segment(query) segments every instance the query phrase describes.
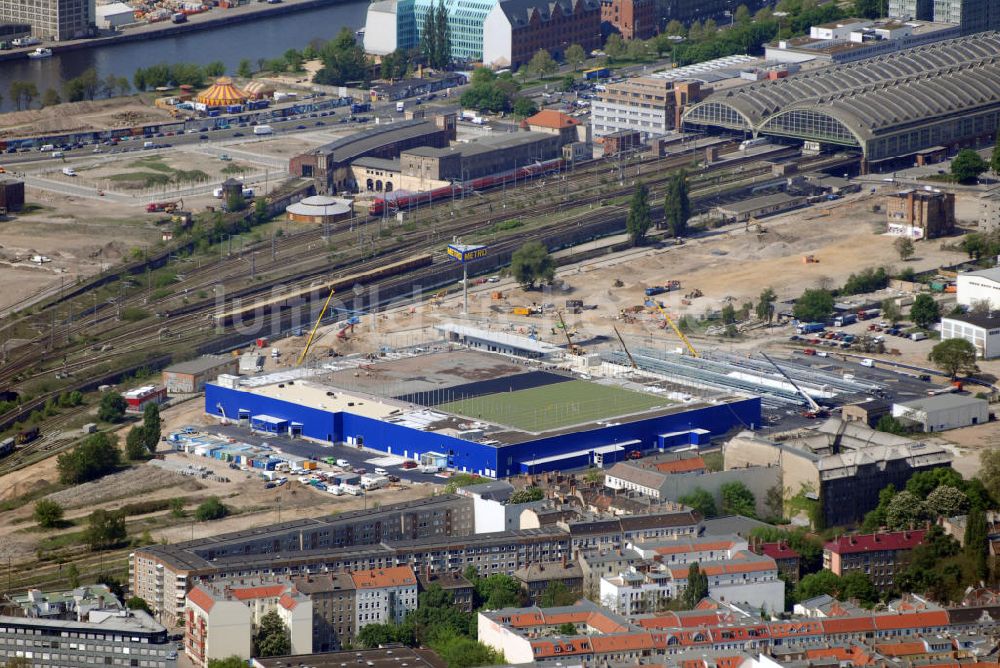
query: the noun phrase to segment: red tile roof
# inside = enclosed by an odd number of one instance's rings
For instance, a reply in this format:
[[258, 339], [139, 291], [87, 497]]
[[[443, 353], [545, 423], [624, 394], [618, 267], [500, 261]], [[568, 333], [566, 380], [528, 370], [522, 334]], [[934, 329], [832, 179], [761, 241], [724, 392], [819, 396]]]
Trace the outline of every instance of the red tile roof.
[[351, 572], [351, 576], [357, 589], [367, 589], [416, 585], [416, 578], [411, 567], [407, 565]]
[[869, 616], [855, 617], [831, 618], [823, 619], [821, 622], [825, 633], [830, 635], [856, 633], [861, 632], [871, 632], [875, 630], [875, 623], [873, 617]]
[[551, 129], [562, 129], [576, 126], [582, 124], [579, 120], [561, 112], [549, 109], [545, 109], [525, 120], [529, 126], [534, 126], [543, 127]]
[[187, 598], [190, 602], [196, 605], [206, 612], [210, 612], [216, 600], [210, 594], [197, 586], [188, 593]]
[[655, 464], [655, 468], [659, 471], [665, 473], [686, 473], [705, 470], [707, 467], [701, 456], [694, 457], [665, 462], [660, 462]]
[[291, 595], [287, 593], [283, 593], [279, 600], [279, 605], [280, 605], [287, 610], [294, 610], [297, 605], [300, 602]]
[[273, 598], [278, 597], [287, 590], [287, 586], [283, 584], [273, 584], [271, 585], [265, 585], [248, 587], [232, 588], [232, 596], [240, 601], [244, 601], [265, 598]]
[[764, 543], [759, 546], [760, 554], [770, 557], [775, 560], [786, 559], [800, 558], [800, 554], [795, 550], [791, 548], [785, 542], [772, 542], [768, 543]]
[[910, 550], [922, 543], [925, 532], [919, 529], [918, 531], [905, 531], [858, 535], [845, 535], [824, 545], [824, 550], [839, 554], [854, 554], [872, 551], [899, 550]]
[[926, 628], [943, 627], [949, 624], [948, 614], [945, 610], [908, 614], [896, 614], [878, 615], [874, 618], [876, 629], [881, 630], [917, 628]]
[[926, 654], [927, 650], [923, 642], [915, 641], [910, 642], [882, 643], [875, 646], [877, 651], [889, 657], [899, 657]]

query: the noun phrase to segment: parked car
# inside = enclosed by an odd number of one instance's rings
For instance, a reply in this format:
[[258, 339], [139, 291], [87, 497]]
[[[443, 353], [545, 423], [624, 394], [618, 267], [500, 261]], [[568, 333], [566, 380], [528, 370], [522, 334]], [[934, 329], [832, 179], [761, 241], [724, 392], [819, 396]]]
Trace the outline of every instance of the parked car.
[[408, 460], [403, 462], [402, 467], [404, 469], [408, 469], [406, 470], [417, 468], [418, 464], [412, 460]]

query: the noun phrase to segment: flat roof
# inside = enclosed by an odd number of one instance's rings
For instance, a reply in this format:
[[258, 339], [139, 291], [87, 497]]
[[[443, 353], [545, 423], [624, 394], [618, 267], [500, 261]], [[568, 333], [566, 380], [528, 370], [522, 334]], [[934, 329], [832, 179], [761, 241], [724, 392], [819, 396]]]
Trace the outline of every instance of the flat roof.
[[203, 373], [231, 363], [237, 358], [223, 355], [206, 355], [194, 359], [172, 365], [164, 369], [164, 373], [179, 373], [194, 374]]
[[622, 450], [628, 446], [641, 444], [639, 438], [618, 443], [593, 448], [560, 454], [524, 461], [523, 460], [522, 465], [535, 466], [586, 455], [591, 453], [600, 454], [608, 454]]
[[487, 330], [450, 323], [444, 323], [435, 326], [440, 331], [454, 334], [461, 336], [490, 342], [539, 354], [546, 355], [562, 352], [562, 347], [505, 332]]
[[345, 664], [353, 666], [359, 665], [368, 668], [399, 668], [404, 662], [411, 668], [446, 668], [446, 663], [431, 650], [412, 649], [404, 646], [393, 646], [379, 649], [353, 650], [262, 658], [253, 658], [251, 664], [254, 668], [286, 668], [290, 666], [307, 666], [311, 668], [340, 668]]
[[983, 278], [1000, 283], [1000, 267], [995, 267], [993, 268], [970, 272], [964, 272], [958, 275], [960, 277], [972, 277]]
[[929, 410], [944, 410], [962, 408], [972, 405], [987, 405], [986, 401], [971, 395], [952, 393], [948, 393], [906, 402], [901, 402], [897, 404], [911, 409], [924, 411]]
[[949, 320], [958, 321], [988, 330], [998, 328], [1000, 328], [1000, 315], [982, 315], [971, 313], [943, 316], [942, 320]]
[[735, 213], [744, 213], [753, 211], [763, 207], [781, 204], [789, 204], [797, 202], [803, 202], [807, 199], [802, 196], [793, 196], [782, 192], [739, 201], [731, 204], [717, 206], [717, 210]]
[[348, 412], [370, 418], [383, 420], [401, 412], [407, 405], [387, 398], [378, 398], [345, 392], [341, 389], [312, 381], [298, 380], [279, 384], [262, 386], [252, 389], [253, 393], [305, 406], [333, 412]]

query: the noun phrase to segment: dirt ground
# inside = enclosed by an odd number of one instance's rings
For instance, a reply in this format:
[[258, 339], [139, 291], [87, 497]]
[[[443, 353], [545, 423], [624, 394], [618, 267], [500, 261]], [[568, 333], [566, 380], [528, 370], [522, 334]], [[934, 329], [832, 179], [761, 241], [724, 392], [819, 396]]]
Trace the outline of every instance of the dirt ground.
[[64, 104], [53, 107], [11, 112], [0, 114], [0, 137], [20, 136], [134, 126], [172, 119], [167, 111], [156, 108], [153, 103], [153, 94]]

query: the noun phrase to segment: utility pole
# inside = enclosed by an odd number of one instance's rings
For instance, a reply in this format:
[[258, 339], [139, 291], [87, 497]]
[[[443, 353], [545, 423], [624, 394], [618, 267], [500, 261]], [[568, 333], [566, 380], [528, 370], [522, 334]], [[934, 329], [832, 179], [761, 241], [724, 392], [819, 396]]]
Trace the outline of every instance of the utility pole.
[[271, 247], [271, 255], [272, 263], [276, 258], [275, 236], [275, 232], [272, 232]]

